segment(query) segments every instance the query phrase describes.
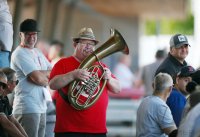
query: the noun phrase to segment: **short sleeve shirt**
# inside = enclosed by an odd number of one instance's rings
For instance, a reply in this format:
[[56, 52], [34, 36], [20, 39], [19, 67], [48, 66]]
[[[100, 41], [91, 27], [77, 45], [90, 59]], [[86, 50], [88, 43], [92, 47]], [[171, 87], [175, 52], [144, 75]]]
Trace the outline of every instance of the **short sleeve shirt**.
[[164, 133], [163, 133], [162, 129], [167, 128], [173, 126], [175, 126], [175, 124], [172, 117], [171, 112], [169, 108], [164, 101], [160, 98], [156, 96], [149, 96], [145, 98], [144, 99], [140, 105], [137, 112], [136, 132], [136, 136], [139, 137], [166, 137], [168, 136]]
[[196, 126], [195, 123], [197, 120], [197, 119], [200, 115], [200, 103], [199, 103], [190, 110], [184, 120], [183, 118], [183, 121], [181, 121], [178, 131], [178, 133], [177, 137], [191, 137], [194, 129], [193, 127]]
[[[108, 89], [106, 85], [102, 93], [97, 101], [90, 108], [83, 110], [77, 110], [75, 109], [59, 95], [56, 98], [56, 119], [55, 132], [74, 132], [95, 133], [105, 133], [107, 132], [106, 125], [106, 111], [108, 103]], [[71, 56], [67, 58], [64, 58], [58, 61], [53, 68], [50, 75], [50, 79], [54, 78], [56, 75], [65, 74], [69, 72], [78, 68], [80, 64], [73, 56]], [[63, 90], [64, 94], [68, 94], [68, 85], [61, 89]], [[103, 67], [107, 67], [102, 62]]]
[[51, 65], [43, 54], [39, 50], [35, 48], [33, 49], [23, 48], [20, 46], [12, 53], [11, 60], [11, 68], [15, 70], [16, 72], [16, 76], [19, 81], [19, 82], [15, 89], [15, 97], [13, 105], [13, 114], [18, 114], [39, 113], [45, 113], [46, 111], [45, 91], [45, 87], [38, 85], [35, 84], [29, 81], [27, 75], [36, 70], [49, 70], [50, 67], [51, 69]]

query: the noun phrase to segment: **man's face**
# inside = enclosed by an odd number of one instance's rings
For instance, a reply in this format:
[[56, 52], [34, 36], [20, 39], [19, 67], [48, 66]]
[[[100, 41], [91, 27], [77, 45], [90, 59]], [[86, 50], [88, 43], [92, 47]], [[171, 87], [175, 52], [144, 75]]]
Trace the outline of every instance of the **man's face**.
[[81, 59], [82, 60], [88, 56], [93, 52], [94, 52], [95, 48], [95, 42], [90, 40], [80, 40], [78, 44], [77, 42], [76, 49], [77, 47], [77, 52], [79, 55]]
[[186, 90], [186, 85], [193, 80], [192, 79], [191, 77], [177, 77], [176, 81], [176, 85], [179, 91], [180, 91], [185, 95], [189, 94], [188, 93]]
[[31, 47], [29, 48], [33, 48], [35, 45], [37, 41], [37, 32], [22, 32], [20, 33], [21, 35], [21, 40], [25, 45], [26, 46]]
[[6, 91], [7, 89], [7, 94], [11, 93], [15, 90], [14, 89], [18, 83], [16, 76], [14, 75], [12, 79], [7, 82], [7, 87]]
[[1, 78], [0, 79], [0, 95], [4, 93], [5, 93], [5, 92], [7, 85], [7, 79]]
[[186, 45], [182, 45], [182, 46], [178, 48], [172, 47], [171, 51], [170, 52], [172, 55], [173, 56], [179, 60], [186, 60], [184, 59], [188, 56], [189, 48], [188, 49], [189, 45], [185, 44]]

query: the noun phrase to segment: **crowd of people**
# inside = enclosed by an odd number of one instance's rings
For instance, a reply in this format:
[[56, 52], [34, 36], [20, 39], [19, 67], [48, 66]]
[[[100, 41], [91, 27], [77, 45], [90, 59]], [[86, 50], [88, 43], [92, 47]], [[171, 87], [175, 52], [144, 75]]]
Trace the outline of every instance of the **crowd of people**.
[[[200, 134], [200, 115], [199, 111], [200, 103], [200, 70], [196, 70], [185, 61], [189, 53], [189, 49], [190, 45], [186, 36], [182, 34], [176, 34], [172, 36], [169, 43], [170, 47], [168, 57], [165, 50], [158, 50], [156, 53], [156, 62], [145, 66], [141, 70], [140, 75], [140, 79], [136, 81], [136, 77], [130, 68], [131, 62], [131, 57], [126, 55], [120, 56], [119, 62], [115, 67], [113, 73], [107, 65], [97, 59], [91, 64], [100, 68], [94, 68], [95, 73], [90, 71], [86, 68], [79, 68], [82, 62], [96, 50], [96, 46], [99, 42], [96, 38], [91, 28], [83, 27], [73, 39], [72, 44], [74, 48], [73, 54], [68, 57], [64, 57], [62, 50], [64, 46], [62, 42], [55, 40], [50, 43], [49, 54], [44, 54], [36, 45], [38, 41], [38, 33], [40, 32], [37, 21], [33, 19], [26, 19], [22, 21], [19, 27], [20, 33], [19, 32], [20, 43], [16, 49], [11, 53], [13, 41], [12, 17], [9, 11], [7, 1], [1, 1], [0, 12], [0, 25], [4, 26], [5, 30], [0, 30], [0, 129], [0, 137], [97, 137], [107, 137], [106, 118], [106, 113], [109, 100], [109, 92], [117, 94], [124, 92], [134, 93], [133, 88], [139, 85], [144, 85], [145, 93], [141, 103], [137, 111], [136, 132], [136, 137], [148, 137], [150, 136], [163, 137], [167, 136], [172, 137], [198, 137]], [[95, 98], [90, 107], [86, 108], [77, 108], [76, 104], [81, 106], [90, 103], [89, 101], [84, 102], [85, 98], [90, 99]], [[72, 101], [74, 96], [80, 100]], [[69, 94], [73, 88], [74, 94]], [[98, 81], [97, 77], [102, 77]], [[76, 81], [75, 85], [71, 84]], [[100, 95], [97, 91], [101, 91]]]
[[199, 83], [200, 79], [200, 74], [199, 70], [195, 70], [192, 66], [189, 66], [185, 59], [188, 55], [190, 46], [188, 40], [186, 36], [181, 34], [176, 34], [171, 37], [170, 42], [170, 50], [168, 55], [159, 66], [155, 72], [154, 79], [152, 82], [153, 88], [153, 94], [144, 98], [138, 109], [137, 114], [136, 131], [137, 137], [153, 136], [166, 137], [164, 136], [175, 137], [199, 137], [199, 125], [197, 122], [200, 116], [198, 112], [199, 107], [200, 93]]
[[[85, 69], [78, 69], [81, 62], [94, 51], [98, 43], [91, 28], [82, 28], [78, 34], [73, 40], [74, 52], [70, 57], [65, 58], [61, 58], [59, 53], [54, 53], [55, 55], [50, 58], [52, 61], [56, 59], [58, 63], [51, 64], [42, 52], [37, 48], [35, 48], [36, 42], [38, 41], [37, 36], [40, 31], [36, 20], [32, 19], [26, 19], [19, 25], [20, 31], [19, 35], [20, 37], [20, 44], [12, 53], [11, 58], [10, 67], [1, 67], [1, 81], [0, 85], [1, 89], [0, 111], [1, 111], [0, 116], [10, 120], [13, 124], [9, 125], [8, 121], [4, 121], [1, 117], [0, 126], [0, 136], [5, 137], [10, 136], [17, 137], [15, 136], [43, 137], [45, 136], [50, 137], [48, 134], [47, 126], [48, 114], [55, 114], [55, 109], [47, 109], [48, 106], [52, 106], [52, 98], [48, 90], [48, 86], [55, 91], [61, 90], [61, 92], [55, 92], [54, 96], [54, 100], [56, 107], [56, 116], [55, 129], [51, 129], [49, 132], [56, 132], [53, 136], [60, 137], [69, 136], [73, 137], [78, 136], [105, 137], [107, 132], [106, 125], [106, 111], [108, 103], [108, 92], [119, 93], [120, 91], [120, 83], [105, 64], [101, 62], [95, 63], [96, 65], [103, 66], [103, 69], [99, 69], [96, 73], [100, 76], [104, 76], [97, 86], [99, 90], [99, 85], [106, 84], [101, 95], [94, 105], [87, 109], [81, 111], [76, 109], [66, 100], [61, 96], [67, 94], [70, 83], [75, 80], [88, 81], [92, 78], [96, 78], [96, 75], [93, 75]], [[61, 53], [62, 44], [56, 41], [52, 42], [53, 48], [51, 53], [59, 48]], [[14, 98], [10, 98], [10, 102], [6, 94], [14, 92]], [[8, 126], [12, 126], [15, 128], [8, 128]], [[82, 126], [81, 123], [88, 123]], [[86, 92], [81, 94], [85, 96]]]

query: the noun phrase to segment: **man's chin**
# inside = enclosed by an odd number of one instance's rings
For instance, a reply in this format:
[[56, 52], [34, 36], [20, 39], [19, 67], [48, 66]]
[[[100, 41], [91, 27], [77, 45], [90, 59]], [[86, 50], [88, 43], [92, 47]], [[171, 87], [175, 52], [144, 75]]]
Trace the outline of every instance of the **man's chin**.
[[35, 41], [32, 41], [28, 42], [28, 45], [35, 45], [37, 43]]
[[93, 53], [91, 52], [86, 52], [85, 55], [86, 57], [90, 55], [91, 54]]

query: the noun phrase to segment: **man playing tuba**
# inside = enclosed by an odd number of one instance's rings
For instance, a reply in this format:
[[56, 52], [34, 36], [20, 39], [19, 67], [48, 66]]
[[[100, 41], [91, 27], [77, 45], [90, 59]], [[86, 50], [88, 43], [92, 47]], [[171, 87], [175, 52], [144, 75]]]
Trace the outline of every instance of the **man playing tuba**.
[[[65, 58], [63, 58], [55, 64], [50, 75], [50, 80], [49, 84], [51, 89], [55, 90], [59, 90], [59, 94], [56, 98], [56, 112], [57, 116], [56, 118], [55, 133], [55, 137], [63, 137], [67, 136], [74, 137], [82, 137], [86, 136], [95, 137], [106, 137], [106, 131], [107, 133], [106, 124], [106, 111], [108, 103], [108, 91], [115, 93], [120, 93], [120, 86], [119, 82], [111, 72], [105, 64], [99, 62], [95, 62], [92, 64], [100, 65], [104, 71], [99, 70], [94, 74], [89, 71], [85, 68], [82, 69], [78, 68], [83, 60], [90, 55], [95, 51], [95, 47], [98, 42], [95, 37], [91, 28], [82, 28], [79, 33], [77, 37], [73, 38], [74, 52], [72, 56]], [[81, 88], [80, 85], [75, 88], [79, 89], [86, 89], [90, 85], [95, 85], [95, 83], [91, 84], [86, 82], [90, 80], [97, 76], [101, 77], [102, 75], [102, 79], [98, 82], [98, 80], [92, 80], [99, 84], [98, 86], [93, 89], [97, 89], [95, 90], [101, 89], [102, 81], [106, 80], [107, 82], [101, 94], [98, 99], [93, 105], [88, 108], [83, 110], [79, 110], [75, 109], [67, 99], [68, 95], [69, 89], [70, 84], [75, 80], [79, 80], [81, 84], [87, 87]], [[79, 93], [82, 95], [76, 95], [91, 98], [97, 94], [91, 95], [89, 94], [94, 92], [86, 90], [86, 91]]]

